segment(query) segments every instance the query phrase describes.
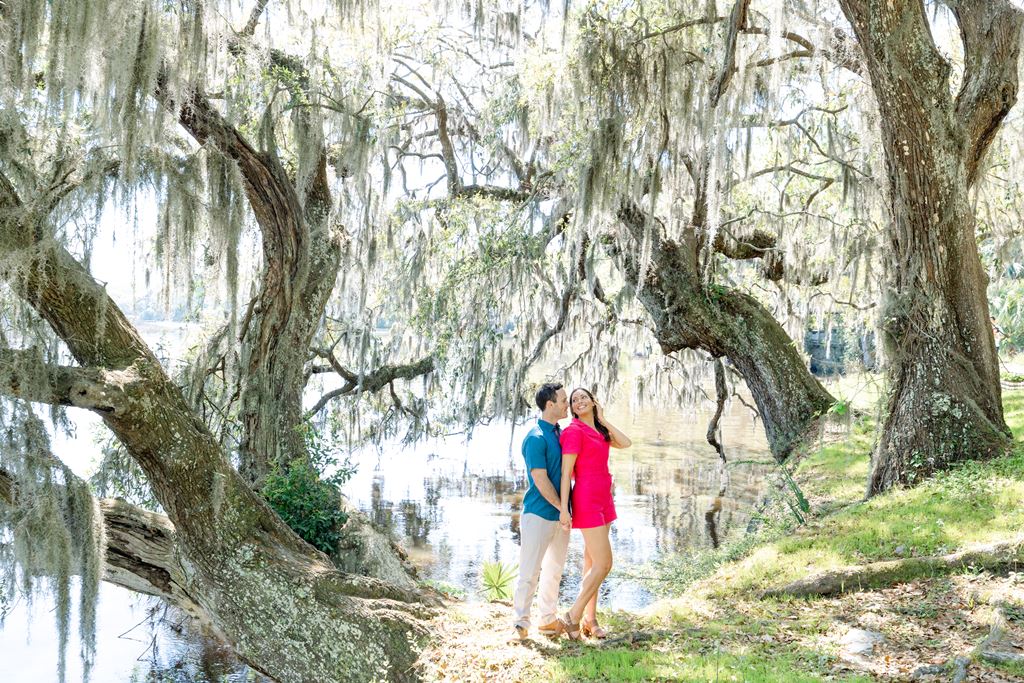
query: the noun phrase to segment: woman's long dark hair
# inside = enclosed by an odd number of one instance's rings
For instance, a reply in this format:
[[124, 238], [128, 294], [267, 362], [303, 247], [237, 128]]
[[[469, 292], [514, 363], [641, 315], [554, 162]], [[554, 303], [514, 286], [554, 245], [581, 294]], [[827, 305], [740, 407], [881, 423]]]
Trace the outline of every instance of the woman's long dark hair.
[[[610, 443], [612, 441], [608, 428], [597, 418], [596, 406], [593, 411], [593, 416], [595, 429], [601, 434], [605, 441]], [[597, 403], [593, 395], [590, 391], [583, 387], [578, 387], [571, 392], [570, 397], [570, 407], [571, 405], [572, 396], [578, 391], [584, 391], [590, 398], [592, 402]], [[572, 412], [573, 417], [578, 419], [578, 415], [574, 412]]]

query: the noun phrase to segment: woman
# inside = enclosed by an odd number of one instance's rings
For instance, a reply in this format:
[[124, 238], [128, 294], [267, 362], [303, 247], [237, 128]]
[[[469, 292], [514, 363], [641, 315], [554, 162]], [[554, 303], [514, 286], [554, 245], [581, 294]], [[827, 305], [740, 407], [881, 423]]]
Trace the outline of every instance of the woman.
[[[617, 518], [612, 495], [612, 480], [608, 465], [609, 447], [628, 448], [632, 441], [604, 418], [602, 407], [588, 390], [577, 387], [570, 396], [570, 407], [574, 420], [561, 432], [562, 461], [560, 495], [560, 520], [563, 525], [581, 529], [584, 537], [584, 575], [580, 592], [574, 604], [561, 620], [561, 627], [571, 639], [578, 640], [583, 635], [604, 639], [608, 633], [597, 624], [596, 613], [598, 590], [612, 567], [612, 555], [609, 537], [610, 524]], [[570, 496], [570, 479], [574, 481]]]

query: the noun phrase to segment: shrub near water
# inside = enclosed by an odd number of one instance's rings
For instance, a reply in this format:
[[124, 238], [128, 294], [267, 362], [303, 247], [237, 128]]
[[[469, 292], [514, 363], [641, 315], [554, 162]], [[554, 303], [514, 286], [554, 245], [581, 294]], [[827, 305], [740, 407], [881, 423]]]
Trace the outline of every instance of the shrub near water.
[[340, 540], [340, 531], [348, 516], [342, 508], [340, 488], [354, 473], [354, 469], [346, 463], [329, 476], [323, 476], [327, 470], [337, 467], [338, 459], [334, 448], [325, 443], [325, 439], [308, 425], [303, 428], [309, 460], [297, 459], [292, 461], [284, 473], [277, 469], [268, 476], [262, 491], [263, 495], [278, 514], [299, 536], [318, 549], [328, 554], [334, 553]]
[[512, 564], [507, 565], [501, 562], [487, 562], [482, 565], [481, 582], [485, 596], [489, 601], [504, 600], [512, 599], [514, 588], [514, 582], [518, 575], [518, 569]]

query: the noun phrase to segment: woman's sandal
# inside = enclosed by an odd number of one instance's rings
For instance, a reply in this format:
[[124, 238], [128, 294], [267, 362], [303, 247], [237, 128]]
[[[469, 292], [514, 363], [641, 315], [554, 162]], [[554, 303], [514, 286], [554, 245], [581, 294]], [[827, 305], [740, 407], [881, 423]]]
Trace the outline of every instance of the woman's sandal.
[[595, 621], [589, 621], [585, 622], [581, 620], [581, 635], [587, 637], [597, 639], [604, 639], [608, 637], [608, 632]]
[[579, 622], [575, 623], [571, 621], [569, 613], [567, 612], [562, 617], [558, 617], [561, 624], [562, 631], [567, 635], [570, 640], [579, 641], [582, 637]]

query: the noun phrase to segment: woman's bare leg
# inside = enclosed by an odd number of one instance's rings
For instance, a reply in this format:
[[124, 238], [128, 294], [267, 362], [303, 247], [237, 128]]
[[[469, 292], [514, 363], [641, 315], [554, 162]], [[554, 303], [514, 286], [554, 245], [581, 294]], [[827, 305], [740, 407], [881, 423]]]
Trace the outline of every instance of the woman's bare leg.
[[[596, 621], [596, 612], [599, 590], [590, 601], [586, 605], [584, 609], [583, 618], [584, 622], [592, 622]], [[593, 561], [585, 545], [584, 552], [583, 576], [585, 576], [590, 570], [593, 564]]]
[[569, 617], [573, 623], [578, 623], [584, 614], [584, 610], [589, 602], [594, 599], [601, 584], [608, 574], [612, 566], [612, 555], [609, 537], [609, 525], [582, 530], [585, 546], [585, 556], [588, 552], [591, 560], [589, 571], [585, 572], [579, 595], [569, 611]]

